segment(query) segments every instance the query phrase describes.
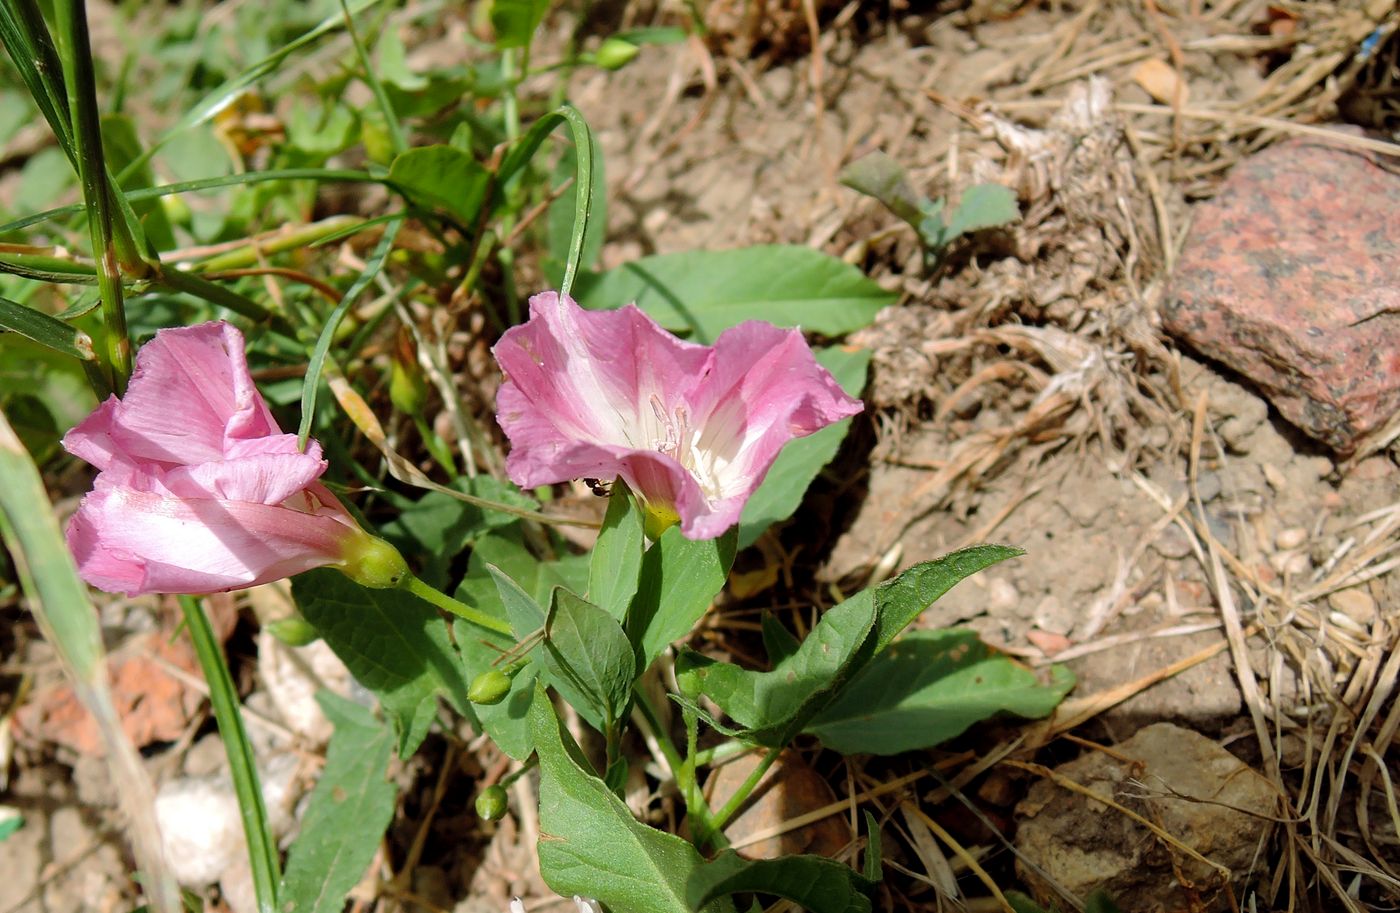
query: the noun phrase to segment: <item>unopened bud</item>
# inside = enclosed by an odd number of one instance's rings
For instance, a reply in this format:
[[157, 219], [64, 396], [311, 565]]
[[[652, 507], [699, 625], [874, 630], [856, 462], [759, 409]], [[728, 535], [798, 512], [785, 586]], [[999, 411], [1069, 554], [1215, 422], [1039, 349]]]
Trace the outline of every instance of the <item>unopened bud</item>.
[[420, 415], [427, 401], [428, 391], [427, 384], [417, 360], [412, 338], [406, 330], [400, 329], [392, 356], [389, 389], [390, 399], [396, 409], [407, 415], [413, 416]]
[[492, 705], [500, 703], [508, 694], [512, 685], [512, 678], [503, 671], [496, 669], [491, 669], [479, 675], [471, 682], [468, 692], [468, 698], [473, 704], [484, 705]]
[[489, 821], [497, 821], [504, 817], [508, 809], [508, 796], [506, 790], [498, 785], [492, 785], [483, 789], [475, 800], [475, 810], [482, 819]]
[[621, 38], [609, 37], [602, 43], [594, 56], [594, 61], [597, 66], [609, 70], [618, 70], [635, 58], [639, 52], [638, 46]]
[[316, 628], [298, 614], [289, 617], [270, 622], [264, 626], [272, 635], [281, 642], [289, 646], [296, 647], [305, 646], [319, 639], [320, 635]]
[[344, 563], [337, 568], [352, 580], [366, 587], [380, 589], [397, 587], [409, 576], [409, 569], [403, 557], [393, 545], [360, 530], [346, 542], [344, 549]]

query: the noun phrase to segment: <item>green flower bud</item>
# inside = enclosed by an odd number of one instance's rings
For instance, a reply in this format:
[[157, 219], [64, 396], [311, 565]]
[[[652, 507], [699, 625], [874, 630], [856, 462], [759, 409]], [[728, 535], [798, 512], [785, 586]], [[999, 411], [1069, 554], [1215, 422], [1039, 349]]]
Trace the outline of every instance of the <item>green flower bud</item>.
[[319, 639], [320, 635], [316, 628], [299, 615], [295, 615], [274, 621], [265, 625], [266, 629], [277, 639], [288, 646], [297, 647], [305, 646]]
[[498, 785], [492, 785], [483, 789], [475, 800], [475, 810], [482, 819], [489, 821], [497, 821], [504, 817], [508, 809], [508, 798], [506, 790]]
[[367, 158], [380, 165], [389, 165], [395, 155], [393, 141], [383, 116], [378, 110], [372, 108], [361, 112], [360, 123], [361, 140], [365, 148]]
[[603, 42], [594, 56], [594, 61], [597, 66], [609, 70], [618, 70], [636, 57], [639, 52], [638, 46], [620, 38], [610, 37]]
[[415, 416], [421, 414], [427, 400], [428, 385], [417, 362], [412, 339], [406, 330], [400, 330], [392, 356], [389, 389], [390, 398], [395, 408], [406, 415]]
[[472, 703], [480, 705], [493, 705], [503, 701], [511, 689], [512, 677], [499, 669], [491, 669], [475, 677], [469, 686], [468, 697]]
[[337, 568], [352, 580], [366, 587], [379, 589], [398, 587], [409, 575], [409, 569], [403, 557], [393, 545], [358, 529], [344, 544], [344, 563]]

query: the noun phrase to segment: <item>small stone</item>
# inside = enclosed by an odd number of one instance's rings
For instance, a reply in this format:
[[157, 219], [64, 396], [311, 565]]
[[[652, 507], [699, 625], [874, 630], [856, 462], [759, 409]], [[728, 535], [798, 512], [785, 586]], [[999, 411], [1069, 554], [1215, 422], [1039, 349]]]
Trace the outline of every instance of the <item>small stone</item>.
[[1328, 598], [1329, 603], [1333, 609], [1360, 624], [1368, 625], [1376, 619], [1376, 601], [1363, 589], [1354, 587], [1333, 593]]
[[1271, 463], [1263, 463], [1262, 468], [1266, 480], [1271, 487], [1277, 491], [1283, 491], [1287, 486], [1287, 479], [1284, 473], [1278, 467]]
[[1215, 198], [1196, 207], [1192, 229], [1163, 302], [1164, 329], [1200, 352], [1235, 369], [1261, 387], [1285, 419], [1344, 456], [1365, 449], [1400, 407], [1400, 288], [1393, 279], [1400, 274], [1400, 248], [1392, 242], [1400, 233], [1400, 177], [1383, 168], [1373, 156], [1314, 139], [1298, 139], [1274, 145], [1237, 165]]
[[1177, 525], [1173, 524], [1165, 528], [1152, 544], [1152, 548], [1164, 558], [1176, 560], [1185, 558], [1192, 553], [1192, 545], [1188, 536]]
[[1281, 550], [1292, 550], [1301, 546], [1307, 541], [1308, 535], [1307, 530], [1302, 527], [1292, 527], [1279, 531], [1275, 538], [1275, 545]]
[[1052, 657], [1069, 648], [1072, 644], [1069, 638], [1063, 634], [1041, 630], [1037, 628], [1032, 628], [1026, 632], [1026, 639], [1040, 650], [1048, 657]]

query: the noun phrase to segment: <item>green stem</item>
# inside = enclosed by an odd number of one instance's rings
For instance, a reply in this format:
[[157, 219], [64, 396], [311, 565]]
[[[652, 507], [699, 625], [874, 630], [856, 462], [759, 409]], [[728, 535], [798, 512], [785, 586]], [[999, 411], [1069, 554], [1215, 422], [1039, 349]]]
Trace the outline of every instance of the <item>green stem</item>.
[[64, 45], [62, 62], [68, 94], [69, 112], [76, 142], [77, 165], [87, 211], [105, 329], [103, 361], [111, 375], [112, 385], [118, 394], [123, 393], [132, 368], [132, 353], [124, 306], [119, 250], [122, 262], [130, 259], [137, 248], [124, 223], [115, 218], [113, 211], [115, 198], [109, 185], [101, 134], [84, 0], [59, 0], [54, 7], [60, 38]]
[[765, 756], [719, 811], [714, 815], [711, 822], [713, 830], [711, 837], [712, 842], [721, 835], [722, 829], [744, 804], [781, 752], [782, 748], [772, 748]]
[[260, 913], [275, 913], [278, 909], [277, 891], [280, 878], [276, 843], [272, 835], [264, 802], [254, 754], [240, 713], [236, 690], [219, 644], [202, 607], [195, 598], [181, 595], [179, 602], [209, 689], [211, 704], [225, 748], [245, 834], [255, 894]]
[[723, 762], [752, 750], [753, 745], [737, 740], [729, 740], [711, 748], [700, 751], [694, 755], [696, 767], [709, 766], [719, 762]]
[[691, 715], [686, 719], [689, 748], [686, 758], [682, 758], [662, 724], [658, 712], [641, 686], [633, 685], [634, 705], [640, 713], [651, 731], [677, 786], [692, 823], [692, 832], [697, 840], [703, 835], [707, 836], [710, 832], [710, 810], [699, 790], [696, 782], [694, 758], [698, 726]]
[[484, 613], [458, 600], [443, 593], [411, 574], [404, 578], [400, 586], [422, 599], [450, 613], [479, 626], [504, 635], [513, 636], [513, 632], [506, 622]]

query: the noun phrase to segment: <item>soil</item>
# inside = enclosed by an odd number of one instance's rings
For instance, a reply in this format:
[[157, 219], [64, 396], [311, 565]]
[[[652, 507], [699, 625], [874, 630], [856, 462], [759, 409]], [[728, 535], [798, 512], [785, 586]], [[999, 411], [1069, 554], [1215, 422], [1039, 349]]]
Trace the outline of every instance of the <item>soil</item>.
[[[598, 136], [608, 174], [608, 235], [602, 266], [653, 253], [771, 243], [810, 244], [862, 267], [901, 299], [852, 341], [875, 351], [867, 413], [804, 510], [816, 518], [771, 533], [744, 566], [782, 563], [794, 575], [710, 620], [708, 644], [744, 649], [724, 632], [725, 618], [760, 607], [782, 611], [857, 588], [965, 544], [992, 540], [1025, 548], [1026, 556], [973, 577], [923, 615], [921, 626], [964, 625], [1032, 667], [1066, 663], [1079, 682], [1061, 717], [1080, 722], [1076, 734], [1111, 746], [1151, 723], [1171, 721], [1219, 742], [1265, 774], [1272, 754], [1283, 758], [1276, 787], [1293, 795], [1323, 733], [1367, 702], [1394, 637], [1400, 581], [1384, 562], [1400, 516], [1394, 449], [1351, 465], [1300, 435], [1244, 379], [1178, 348], [1158, 330], [1157, 305], [1195, 201], [1209, 194], [1234, 161], [1287, 132], [1240, 128], [1237, 122], [1183, 123], [1120, 107], [1156, 104], [1136, 69], [1150, 59], [1184, 75], [1194, 109], [1225, 108], [1301, 121], [1335, 119], [1335, 84], [1369, 28], [1321, 24], [1264, 2], [1171, 4], [974, 3], [814, 6], [818, 55], [797, 2], [753, 29], [724, 2], [708, 41], [647, 48], [621, 72], [580, 72], [570, 94]], [[435, 737], [400, 777], [412, 785], [390, 838], [398, 860], [426, 826], [426, 848], [408, 879], [382, 889], [379, 909], [501, 911], [512, 894], [548, 898], [532, 866], [533, 820], [480, 824], [470, 810], [471, 781], [499, 772], [487, 746]], [[103, 796], [83, 795], [92, 760], [34, 744], [20, 745], [2, 802], [21, 808], [29, 823], [1, 847], [0, 913], [125, 909], [130, 861], [115, 840]], [[899, 160], [920, 193], [956, 196], [972, 183], [993, 179], [1018, 189], [1022, 222], [972, 236], [930, 275], [911, 231], [879, 205], [838, 183], [842, 167], [874, 148]], [[892, 909], [942, 909], [938, 878], [912, 825], [885, 849], [900, 869], [885, 900]], [[845, 798], [858, 782], [914, 769], [846, 763], [803, 745], [805, 760]], [[1317, 30], [1317, 83], [1288, 96], [1299, 79], [1277, 21]], [[1257, 720], [1306, 702], [1339, 710], [1292, 716], [1272, 746], [1259, 744]], [[983, 810], [1010, 809], [1031, 783], [986, 779], [969, 788], [1012, 793]], [[153, 750], [160, 776], [182, 768], [190, 739]], [[621, 25], [669, 21], [667, 9], [624, 5]], [[1327, 889], [1298, 890], [1299, 909], [1332, 909]], [[0, 672], [17, 676], [36, 653], [27, 648]], [[1078, 750], [1058, 742], [1042, 760], [1069, 759]], [[995, 873], [1012, 885], [1011, 863], [1003, 856]], [[987, 748], [996, 731], [955, 747]], [[1290, 898], [1276, 894], [1257, 908], [1285, 908]], [[528, 778], [512, 806], [531, 807]], [[1351, 824], [1342, 841], [1364, 855]]]

